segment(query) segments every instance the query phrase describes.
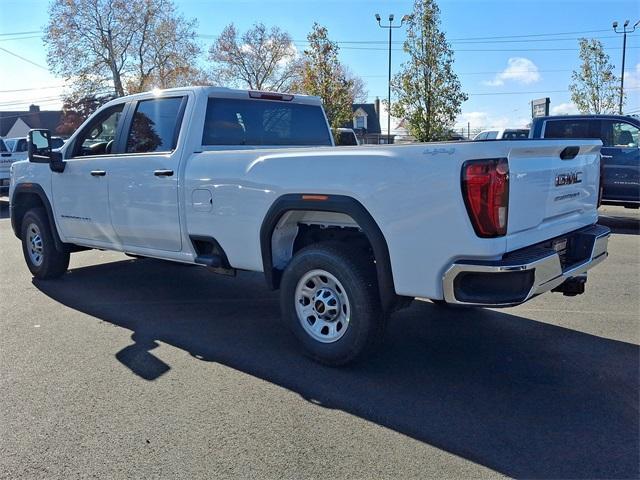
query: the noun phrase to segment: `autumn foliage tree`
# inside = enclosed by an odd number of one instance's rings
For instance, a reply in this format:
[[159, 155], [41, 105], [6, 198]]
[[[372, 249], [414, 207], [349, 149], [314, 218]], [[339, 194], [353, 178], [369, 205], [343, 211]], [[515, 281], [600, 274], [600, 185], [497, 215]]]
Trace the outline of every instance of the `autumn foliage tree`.
[[397, 99], [393, 104], [391, 110], [392, 115], [405, 119], [409, 132], [419, 141], [436, 141], [446, 139], [450, 129], [461, 110], [461, 104], [469, 98], [462, 90], [461, 84], [453, 69], [453, 52], [443, 33], [440, 29], [440, 10], [434, 0], [415, 0], [413, 12], [408, 18], [407, 27], [407, 36], [402, 49], [409, 55], [409, 61], [402, 65], [401, 70], [392, 80], [392, 89]]
[[258, 23], [241, 35], [233, 24], [228, 25], [215, 40], [209, 49], [209, 60], [213, 63], [215, 82], [225, 86], [233, 86], [258, 90], [281, 91], [289, 91], [296, 78], [298, 71], [296, 64], [296, 50], [289, 34], [276, 27], [267, 28], [263, 23]]
[[301, 73], [299, 82], [296, 86], [297, 90], [303, 93], [321, 97], [327, 117], [332, 128], [337, 129], [352, 118], [352, 104], [354, 100], [354, 89], [355, 83], [352, 75], [340, 62], [338, 58], [339, 46], [329, 39], [327, 28], [315, 23], [312, 30], [307, 37], [310, 46], [305, 49], [300, 69]]
[[56, 131], [57, 135], [69, 136], [96, 110], [105, 103], [115, 98], [114, 95], [103, 95], [99, 96], [93, 95], [83, 96], [77, 93], [67, 96], [64, 100], [62, 108], [62, 117]]
[[596, 114], [615, 113], [617, 109], [617, 103], [620, 97], [619, 80], [613, 72], [613, 66], [610, 62], [609, 56], [604, 52], [603, 45], [599, 40], [583, 38], [579, 40], [581, 65], [579, 69], [573, 72], [570, 86], [571, 96], [573, 102], [582, 114]]
[[48, 54], [47, 59], [52, 72], [70, 82], [74, 91], [79, 91], [86, 95], [100, 95], [109, 90], [119, 96], [144, 90], [155, 86], [166, 87], [183, 85], [202, 78], [202, 72], [195, 67], [201, 49], [195, 41], [195, 20], [187, 20], [177, 13], [172, 0], [52, 0], [49, 9], [49, 22], [45, 30], [44, 40]]

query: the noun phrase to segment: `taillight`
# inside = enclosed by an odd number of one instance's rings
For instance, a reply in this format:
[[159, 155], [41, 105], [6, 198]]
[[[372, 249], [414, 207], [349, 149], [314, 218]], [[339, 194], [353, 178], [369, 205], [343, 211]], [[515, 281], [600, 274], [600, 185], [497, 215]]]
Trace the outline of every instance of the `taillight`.
[[488, 238], [506, 235], [508, 216], [509, 176], [508, 162], [506, 158], [501, 159], [471, 160], [464, 163], [462, 169], [462, 191], [467, 211], [476, 234], [480, 237]]

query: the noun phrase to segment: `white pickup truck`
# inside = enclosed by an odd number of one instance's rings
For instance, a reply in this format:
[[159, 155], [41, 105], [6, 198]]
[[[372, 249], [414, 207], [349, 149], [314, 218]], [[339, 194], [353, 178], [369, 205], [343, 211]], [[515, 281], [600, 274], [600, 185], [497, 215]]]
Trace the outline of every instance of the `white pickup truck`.
[[10, 191], [12, 228], [23, 245], [24, 257], [32, 274], [41, 279], [59, 277], [67, 270], [70, 253], [89, 247], [204, 266], [215, 272], [232, 274], [239, 270], [263, 272], [269, 287], [281, 290], [282, 318], [314, 359], [337, 366], [361, 357], [379, 342], [388, 315], [417, 297], [454, 305], [498, 307], [516, 305], [551, 289], [572, 295], [584, 292], [585, 272], [607, 256], [608, 229], [597, 224], [600, 140], [519, 140], [335, 148], [319, 98], [209, 87], [192, 87], [134, 95], [111, 101], [90, 117], [58, 152], [51, 149], [47, 130], [30, 131], [29, 160], [13, 164]]

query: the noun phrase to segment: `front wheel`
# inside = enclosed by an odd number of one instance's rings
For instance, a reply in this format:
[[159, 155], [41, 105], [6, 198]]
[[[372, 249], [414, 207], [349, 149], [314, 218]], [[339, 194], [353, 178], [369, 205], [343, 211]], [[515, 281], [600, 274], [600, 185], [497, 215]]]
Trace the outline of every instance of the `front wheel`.
[[35, 208], [28, 211], [23, 217], [22, 222], [21, 234], [23, 254], [28, 267], [32, 274], [39, 279], [48, 279], [60, 277], [67, 270], [70, 258], [69, 251], [61, 252], [56, 248], [54, 241], [53, 236], [46, 213], [43, 208]]
[[321, 363], [332, 366], [344, 365], [361, 358], [375, 348], [382, 339], [386, 317], [381, 308], [374, 263], [367, 256], [340, 244], [327, 242], [307, 247], [298, 252], [285, 270], [281, 285], [281, 306], [283, 319], [311, 357]]

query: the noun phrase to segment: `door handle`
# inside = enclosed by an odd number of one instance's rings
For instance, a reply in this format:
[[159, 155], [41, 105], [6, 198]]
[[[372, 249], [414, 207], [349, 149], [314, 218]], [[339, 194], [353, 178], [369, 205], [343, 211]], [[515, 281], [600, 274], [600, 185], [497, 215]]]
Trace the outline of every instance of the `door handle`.
[[154, 173], [155, 176], [162, 177], [166, 177], [173, 176], [174, 173], [173, 170], [155, 170]]
[[89, 173], [93, 176], [104, 176], [106, 175], [106, 171], [102, 170], [94, 170]]
[[605, 155], [601, 154], [601, 158], [608, 159], [610, 159], [614, 157], [611, 155]]

